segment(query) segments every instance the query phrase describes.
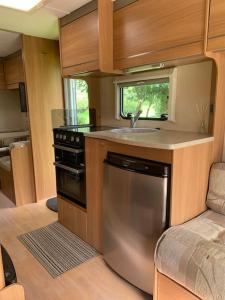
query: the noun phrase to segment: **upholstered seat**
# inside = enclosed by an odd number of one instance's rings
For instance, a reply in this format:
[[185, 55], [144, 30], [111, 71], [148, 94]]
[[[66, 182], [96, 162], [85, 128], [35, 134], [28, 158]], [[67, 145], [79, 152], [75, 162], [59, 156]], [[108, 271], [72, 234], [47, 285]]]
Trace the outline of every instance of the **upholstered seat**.
[[197, 296], [201, 299], [208, 300], [225, 300], [225, 209], [225, 163], [219, 163], [212, 166], [210, 177], [209, 191], [207, 198], [207, 204], [210, 209], [201, 215], [190, 221], [184, 224], [170, 228], [163, 234], [158, 243], [155, 254], [155, 261], [158, 271], [180, 284]]
[[11, 170], [11, 161], [10, 156], [2, 156], [4, 157], [0, 157], [0, 168], [4, 169], [6, 171], [10, 172]]
[[220, 300], [225, 299], [225, 216], [209, 210], [197, 218], [182, 225], [170, 228], [167, 232], [165, 232], [158, 243], [155, 256], [155, 261], [157, 269], [163, 274], [177, 282], [189, 290], [194, 294], [203, 299], [212, 300]]

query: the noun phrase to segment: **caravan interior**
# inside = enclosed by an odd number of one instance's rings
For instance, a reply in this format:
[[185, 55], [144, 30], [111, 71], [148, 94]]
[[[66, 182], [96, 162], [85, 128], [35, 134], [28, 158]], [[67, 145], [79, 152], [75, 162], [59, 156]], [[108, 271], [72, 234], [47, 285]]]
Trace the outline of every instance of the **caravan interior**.
[[225, 180], [224, 148], [225, 116], [225, 2], [221, 0], [65, 0], [42, 0], [22, 1], [0, 0], [0, 300], [7, 300], [151, 300], [225, 300], [224, 280]]

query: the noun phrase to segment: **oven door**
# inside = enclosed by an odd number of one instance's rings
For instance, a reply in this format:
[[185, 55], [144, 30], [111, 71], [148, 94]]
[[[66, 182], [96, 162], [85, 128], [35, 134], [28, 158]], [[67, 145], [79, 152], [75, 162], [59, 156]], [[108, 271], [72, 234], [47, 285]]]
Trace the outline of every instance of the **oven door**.
[[73, 166], [75, 165], [84, 164], [84, 149], [71, 148], [71, 147], [59, 145], [53, 145], [53, 146], [55, 150], [55, 161], [58, 162], [63, 161], [65, 165], [69, 165]]
[[85, 174], [84, 169], [81, 168], [77, 169], [64, 165], [58, 162], [55, 163], [56, 168], [57, 188], [57, 193], [62, 196], [66, 197], [79, 205], [85, 208], [86, 208], [86, 201], [85, 180]]

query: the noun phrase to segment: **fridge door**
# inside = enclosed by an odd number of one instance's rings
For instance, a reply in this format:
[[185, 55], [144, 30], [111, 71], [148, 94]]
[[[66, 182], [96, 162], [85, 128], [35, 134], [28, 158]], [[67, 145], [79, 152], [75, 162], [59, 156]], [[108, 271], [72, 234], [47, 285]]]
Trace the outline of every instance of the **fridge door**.
[[108, 265], [128, 281], [139, 288], [151, 294], [153, 293], [154, 271], [154, 252], [157, 241], [164, 230], [165, 230], [167, 217], [167, 194], [168, 178], [157, 177], [130, 171], [105, 163], [104, 176], [103, 199], [103, 240], [104, 258]]

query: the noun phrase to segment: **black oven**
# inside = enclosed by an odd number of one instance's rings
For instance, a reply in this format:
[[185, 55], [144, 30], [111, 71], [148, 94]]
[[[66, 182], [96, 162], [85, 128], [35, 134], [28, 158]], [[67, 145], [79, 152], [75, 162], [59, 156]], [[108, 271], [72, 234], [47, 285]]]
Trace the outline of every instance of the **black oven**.
[[82, 206], [82, 207], [86, 207], [86, 185], [85, 162], [85, 140], [84, 133], [89, 132], [105, 130], [110, 129], [107, 127], [83, 126], [67, 126], [67, 127], [54, 128], [54, 145], [55, 153], [55, 161], [57, 185], [57, 190], [58, 194], [63, 196], [69, 199]]
[[85, 175], [84, 173], [76, 174], [73, 169], [65, 169], [63, 165], [59, 164], [58, 166], [56, 163], [56, 170], [57, 186], [57, 190], [58, 194], [63, 196], [75, 202], [85, 208], [86, 206], [86, 201], [85, 182]]
[[54, 164], [56, 168], [57, 193], [67, 198], [81, 206], [85, 208], [86, 206], [86, 190], [85, 169], [84, 146], [82, 141], [82, 137], [75, 137], [74, 134], [55, 129], [54, 132], [54, 142], [55, 156], [55, 160]]

